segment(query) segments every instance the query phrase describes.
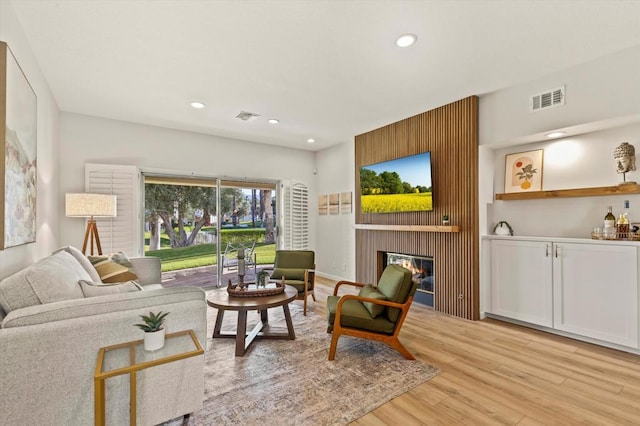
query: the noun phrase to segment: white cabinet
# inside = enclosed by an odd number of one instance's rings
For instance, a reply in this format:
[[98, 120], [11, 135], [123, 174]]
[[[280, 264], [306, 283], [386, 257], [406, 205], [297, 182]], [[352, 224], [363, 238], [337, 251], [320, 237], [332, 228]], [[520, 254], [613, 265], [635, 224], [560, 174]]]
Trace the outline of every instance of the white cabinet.
[[626, 346], [638, 347], [638, 298], [637, 251], [636, 247], [611, 245], [554, 243], [553, 267], [554, 319], [554, 328], [572, 333]]
[[534, 241], [494, 240], [491, 246], [491, 313], [535, 324], [549, 327], [553, 327], [553, 306], [552, 269], [550, 254], [551, 243]]
[[580, 240], [576, 242], [526, 237], [522, 239], [491, 239], [490, 302], [488, 313], [601, 341], [639, 349], [638, 246], [634, 244], [617, 244]]

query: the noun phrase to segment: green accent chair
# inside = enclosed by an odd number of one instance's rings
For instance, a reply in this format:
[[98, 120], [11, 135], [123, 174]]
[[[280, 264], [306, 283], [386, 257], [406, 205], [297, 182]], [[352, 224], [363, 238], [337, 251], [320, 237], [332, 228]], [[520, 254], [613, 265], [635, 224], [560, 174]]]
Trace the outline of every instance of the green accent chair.
[[[409, 360], [415, 359], [399, 340], [398, 336], [411, 304], [418, 285], [412, 279], [412, 272], [398, 265], [391, 264], [385, 268], [376, 287], [369, 284], [347, 281], [339, 281], [335, 286], [333, 295], [328, 297], [327, 306], [328, 333], [333, 333], [329, 353], [329, 360], [334, 360], [338, 340], [341, 335], [363, 338], [383, 342], [397, 350]], [[338, 288], [343, 285], [350, 285], [361, 289], [358, 295], [349, 294], [338, 297]]]
[[315, 302], [316, 300], [314, 291], [315, 277], [315, 252], [308, 250], [276, 250], [273, 272], [271, 274], [271, 280], [280, 281], [284, 278], [285, 284], [295, 287], [298, 291], [298, 295], [297, 300], [304, 300], [304, 314], [306, 317], [307, 307], [307, 298], [310, 294]]

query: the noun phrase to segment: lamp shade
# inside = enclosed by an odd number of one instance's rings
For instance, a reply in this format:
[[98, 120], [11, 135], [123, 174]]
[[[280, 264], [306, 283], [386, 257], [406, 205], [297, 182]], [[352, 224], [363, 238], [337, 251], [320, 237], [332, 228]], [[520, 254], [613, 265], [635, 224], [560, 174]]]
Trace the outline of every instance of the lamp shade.
[[117, 195], [78, 193], [69, 193], [65, 195], [65, 215], [68, 217], [117, 217]]

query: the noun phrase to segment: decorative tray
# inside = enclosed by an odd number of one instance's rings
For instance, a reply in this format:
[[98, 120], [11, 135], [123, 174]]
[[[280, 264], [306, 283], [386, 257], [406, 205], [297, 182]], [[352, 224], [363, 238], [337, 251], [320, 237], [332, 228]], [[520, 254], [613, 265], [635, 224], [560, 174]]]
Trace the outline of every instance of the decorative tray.
[[591, 233], [591, 239], [602, 240], [607, 240], [630, 241], [640, 241], [640, 233], [634, 232], [616, 232], [612, 234], [606, 234], [601, 231], [599, 232], [595, 231]]
[[284, 293], [285, 287], [284, 281], [278, 282], [270, 282], [264, 287], [257, 287], [256, 283], [233, 284], [229, 281], [227, 288], [227, 291], [230, 296], [237, 297], [246, 297], [269, 296], [280, 294]]

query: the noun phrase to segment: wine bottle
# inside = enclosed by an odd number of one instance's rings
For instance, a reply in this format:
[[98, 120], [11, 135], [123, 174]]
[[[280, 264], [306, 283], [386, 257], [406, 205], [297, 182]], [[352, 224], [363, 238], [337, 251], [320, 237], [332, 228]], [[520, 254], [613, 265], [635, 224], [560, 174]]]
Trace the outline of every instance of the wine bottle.
[[612, 212], [612, 206], [608, 206], [608, 212], [604, 218], [604, 222], [603, 233], [605, 239], [611, 239], [615, 238], [616, 234], [616, 219]]

